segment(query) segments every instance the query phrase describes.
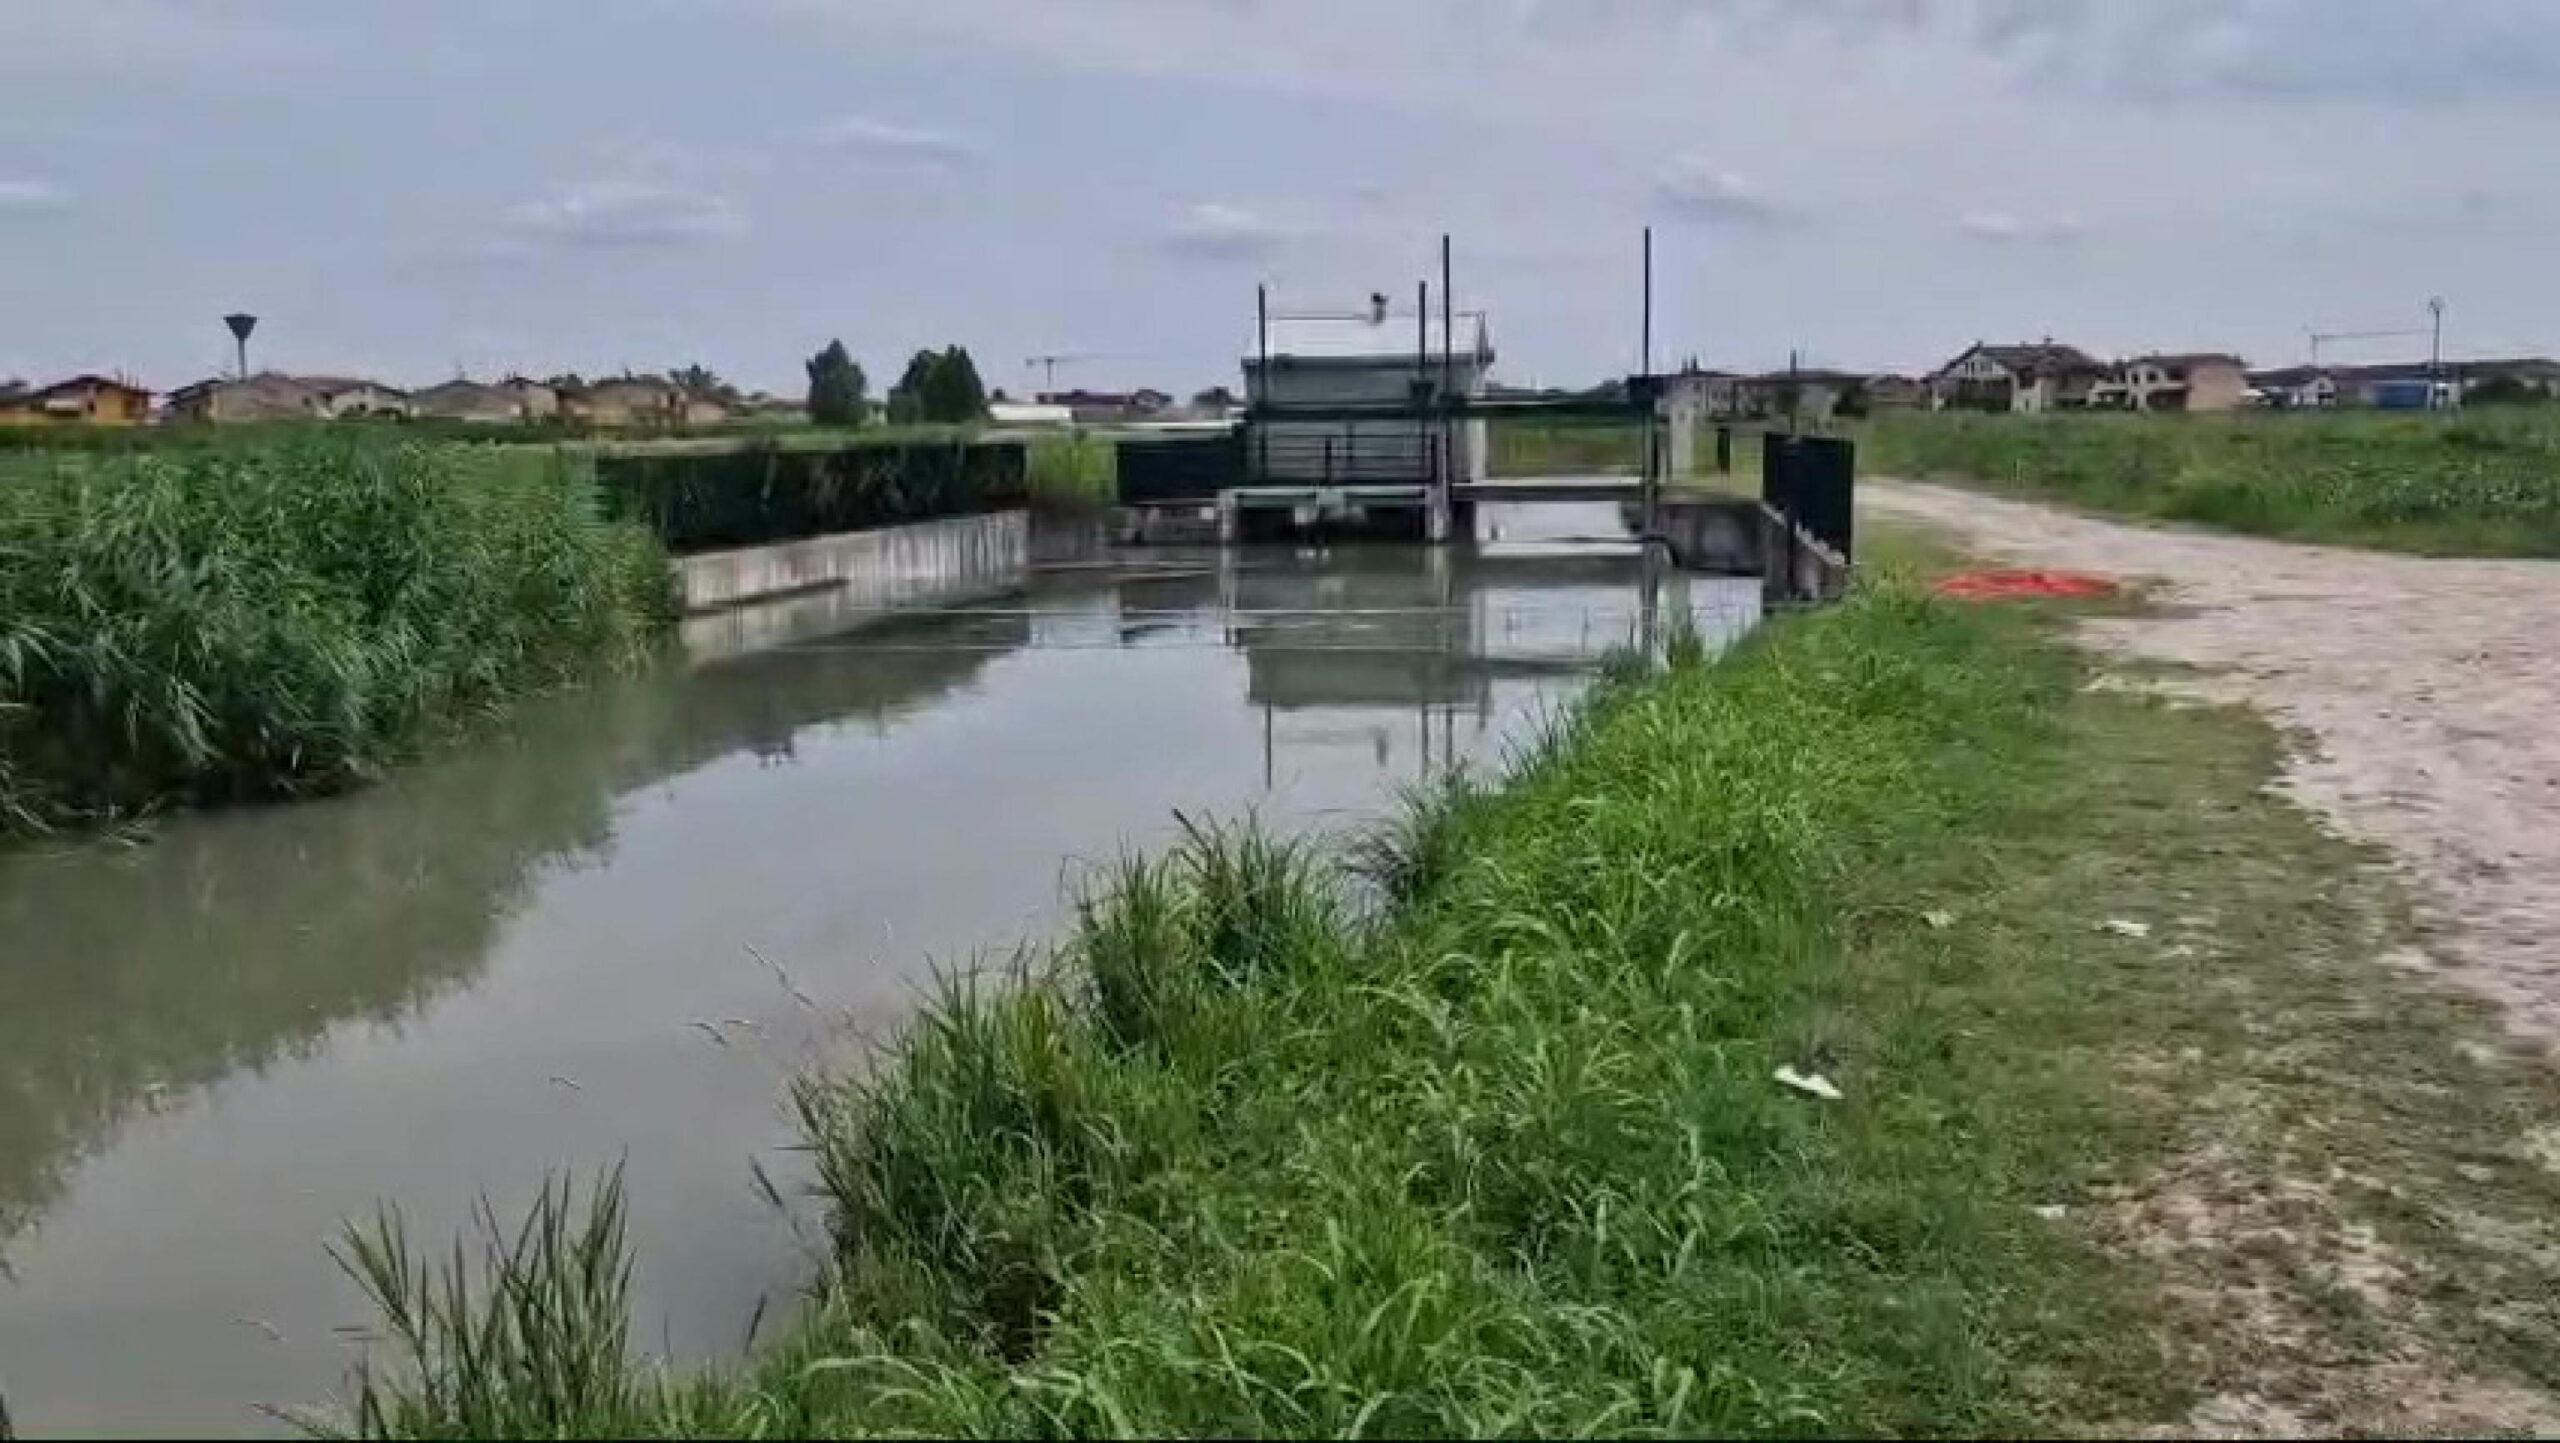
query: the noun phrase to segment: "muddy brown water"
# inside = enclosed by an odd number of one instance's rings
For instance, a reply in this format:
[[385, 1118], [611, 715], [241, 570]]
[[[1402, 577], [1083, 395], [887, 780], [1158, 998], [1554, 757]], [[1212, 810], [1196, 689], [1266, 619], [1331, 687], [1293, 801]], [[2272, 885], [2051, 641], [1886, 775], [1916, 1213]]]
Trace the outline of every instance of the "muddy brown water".
[[[682, 665], [532, 704], [455, 751], [344, 798], [172, 819], [140, 846], [100, 841], [0, 856], [0, 1393], [25, 1434], [277, 1431], [260, 1406], [321, 1406], [341, 1385], [370, 1310], [324, 1252], [344, 1221], [396, 1202], [419, 1241], [449, 1240], [484, 1194], [507, 1216], [549, 1176], [624, 1164], [630, 1196], [639, 1345], [686, 1359], [736, 1355], [761, 1305], [773, 1329], [809, 1275], [814, 1206], [795, 1220], [758, 1195], [751, 1160], [789, 1187], [801, 1176], [781, 1092], [793, 1073], [893, 1032], [942, 970], [1051, 934], [1080, 870], [1173, 835], [1176, 811], [1344, 833], [1381, 814], [1402, 787], [1452, 763], [1493, 768], [1641, 625], [1637, 562], [1609, 507], [1487, 508], [1478, 547], [1167, 552], [1035, 578], [1021, 593], [716, 663]], [[1757, 583], [1671, 576], [1657, 604], [1720, 642], [1757, 621]]]

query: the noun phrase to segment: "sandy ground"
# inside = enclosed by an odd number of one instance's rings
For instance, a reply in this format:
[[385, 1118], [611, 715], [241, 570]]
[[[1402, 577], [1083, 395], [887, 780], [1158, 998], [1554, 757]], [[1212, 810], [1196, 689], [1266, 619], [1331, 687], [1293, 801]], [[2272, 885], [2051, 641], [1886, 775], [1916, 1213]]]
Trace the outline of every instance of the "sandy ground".
[[1932, 523], [1995, 560], [2158, 580], [2166, 615], [2090, 622], [2087, 637], [2110, 653], [2201, 668], [2200, 692], [2252, 704], [2311, 742], [2289, 765], [2285, 786], [2346, 836], [2382, 845], [2412, 882], [2435, 938], [2431, 960], [2459, 981], [2497, 1000], [2518, 1032], [2548, 1043], [2560, 1039], [2560, 562], [2425, 559], [2120, 523], [1915, 482], [1865, 482], [1860, 501], [1874, 515]]

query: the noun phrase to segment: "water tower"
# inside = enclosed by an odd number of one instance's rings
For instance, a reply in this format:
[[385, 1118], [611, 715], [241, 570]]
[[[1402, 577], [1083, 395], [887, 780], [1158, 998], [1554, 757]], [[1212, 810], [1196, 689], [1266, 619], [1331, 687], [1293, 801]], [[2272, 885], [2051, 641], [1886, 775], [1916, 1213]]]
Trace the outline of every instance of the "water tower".
[[246, 359], [246, 343], [257, 323], [257, 317], [244, 313], [232, 313], [223, 318], [237, 345], [239, 378], [245, 380], [249, 374]]

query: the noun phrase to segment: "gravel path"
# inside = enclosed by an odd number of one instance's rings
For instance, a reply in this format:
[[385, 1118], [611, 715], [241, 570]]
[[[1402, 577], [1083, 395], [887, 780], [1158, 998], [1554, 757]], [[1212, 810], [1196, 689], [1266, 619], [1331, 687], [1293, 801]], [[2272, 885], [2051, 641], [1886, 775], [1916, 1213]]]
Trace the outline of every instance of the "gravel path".
[[2317, 742], [2288, 765], [2288, 789], [2349, 837], [2382, 844], [2416, 884], [2423, 912], [2441, 932], [2434, 962], [2501, 1003], [2517, 1030], [2545, 1041], [2560, 1040], [2560, 562], [2422, 559], [2115, 522], [1936, 486], [1882, 481], [1861, 485], [1861, 504], [1874, 515], [1931, 523], [1992, 559], [2162, 581], [2165, 615], [2089, 622], [2086, 635], [2106, 651], [2206, 669], [2205, 694], [2248, 702]]

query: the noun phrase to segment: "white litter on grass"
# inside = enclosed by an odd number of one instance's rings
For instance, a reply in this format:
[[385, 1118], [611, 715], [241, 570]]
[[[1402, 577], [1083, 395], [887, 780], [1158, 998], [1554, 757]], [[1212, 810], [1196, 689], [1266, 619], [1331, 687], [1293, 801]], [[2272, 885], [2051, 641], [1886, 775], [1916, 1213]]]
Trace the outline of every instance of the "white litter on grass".
[[2036, 1205], [2033, 1209], [2035, 1216], [2046, 1221], [2061, 1221], [2068, 1215], [2066, 1206], [2059, 1204]]
[[1779, 1084], [1807, 1095], [1829, 1101], [1841, 1101], [1844, 1095], [1830, 1080], [1818, 1073], [1810, 1074], [1800, 1073], [1788, 1066], [1781, 1066], [1772, 1076]]
[[1934, 930], [1944, 930], [1952, 926], [1956, 920], [1954, 912], [1941, 909], [1933, 909], [1921, 912], [1921, 918], [1927, 926]]
[[2098, 930], [2119, 936], [2134, 939], [2147, 938], [2151, 932], [2150, 924], [2124, 919], [2109, 919], [2099, 924]]

